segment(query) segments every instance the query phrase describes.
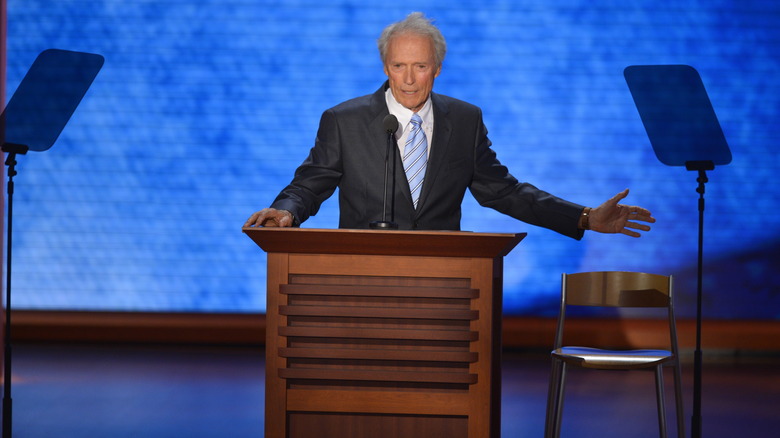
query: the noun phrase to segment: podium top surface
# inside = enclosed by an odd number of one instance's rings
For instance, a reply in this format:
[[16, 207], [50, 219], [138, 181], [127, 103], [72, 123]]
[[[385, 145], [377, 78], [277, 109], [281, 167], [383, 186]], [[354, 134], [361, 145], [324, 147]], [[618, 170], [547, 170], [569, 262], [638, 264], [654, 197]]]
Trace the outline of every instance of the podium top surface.
[[492, 258], [506, 256], [528, 233], [480, 233], [457, 231], [410, 231], [386, 230], [322, 229], [260, 227], [246, 227], [242, 230], [259, 246], [268, 253], [347, 254], [410, 256], [464, 257]]

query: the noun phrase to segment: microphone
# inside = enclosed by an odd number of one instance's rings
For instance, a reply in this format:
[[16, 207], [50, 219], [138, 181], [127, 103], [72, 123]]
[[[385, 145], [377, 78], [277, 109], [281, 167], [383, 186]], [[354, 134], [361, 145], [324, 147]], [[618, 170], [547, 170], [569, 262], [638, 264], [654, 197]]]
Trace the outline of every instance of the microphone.
[[395, 115], [389, 114], [383, 119], [383, 125], [386, 133], [390, 134], [394, 134], [398, 127], [399, 123]]
[[[388, 181], [388, 174], [389, 162], [392, 148], [395, 147], [395, 136], [394, 134], [398, 127], [399, 123], [395, 115], [389, 114], [383, 120], [383, 126], [387, 135], [387, 144], [385, 160], [384, 194], [383, 203], [383, 220], [371, 222], [369, 225], [371, 229], [398, 229], [398, 224], [394, 222], [394, 196], [391, 202], [391, 219], [388, 221], [387, 215]], [[395, 160], [393, 160], [393, 183], [395, 180]]]

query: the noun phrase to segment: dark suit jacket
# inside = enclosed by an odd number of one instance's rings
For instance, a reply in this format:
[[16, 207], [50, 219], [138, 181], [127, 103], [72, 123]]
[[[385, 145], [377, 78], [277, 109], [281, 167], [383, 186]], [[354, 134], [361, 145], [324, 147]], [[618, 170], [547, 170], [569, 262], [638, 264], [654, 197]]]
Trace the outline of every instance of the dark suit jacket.
[[[584, 232], [576, 227], [583, 207], [548, 194], [527, 183], [519, 183], [497, 159], [490, 142], [478, 107], [450, 97], [432, 93], [434, 128], [429, 160], [418, 207], [414, 210], [408, 185], [397, 148], [393, 151], [396, 163], [394, 189], [394, 220], [401, 229], [460, 230], [461, 204], [467, 187], [479, 203], [528, 223], [548, 228], [579, 240]], [[386, 83], [373, 94], [352, 99], [325, 111], [322, 116], [315, 144], [307, 158], [296, 171], [292, 181], [273, 202], [272, 207], [292, 212], [298, 225], [317, 212], [321, 204], [339, 187], [340, 228], [368, 228], [370, 222], [383, 219], [384, 160], [387, 146], [387, 135], [383, 126], [383, 118], [389, 114], [385, 101]]]

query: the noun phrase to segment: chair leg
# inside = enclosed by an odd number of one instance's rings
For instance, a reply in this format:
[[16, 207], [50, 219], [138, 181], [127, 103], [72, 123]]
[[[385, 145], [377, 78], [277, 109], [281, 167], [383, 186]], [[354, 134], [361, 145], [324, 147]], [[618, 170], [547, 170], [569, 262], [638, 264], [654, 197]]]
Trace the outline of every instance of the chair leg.
[[565, 386], [567, 370], [567, 364], [561, 360], [559, 373], [560, 373], [556, 397], [557, 402], [555, 408], [555, 417], [553, 435], [554, 438], [558, 438], [560, 436], [564, 398]]
[[560, 374], [562, 362], [554, 357], [550, 358], [552, 363], [549, 383], [547, 405], [544, 438], [552, 438], [556, 436], [555, 426], [557, 407], [559, 402], [558, 395], [558, 389], [560, 384], [561, 374]]
[[552, 359], [552, 369], [550, 372], [550, 383], [547, 394], [547, 412], [545, 416], [544, 433], [545, 438], [554, 438], [561, 435], [556, 426], [561, 423], [558, 418], [560, 410], [558, 407], [562, 402], [563, 388], [562, 390], [563, 374], [562, 374], [564, 363], [554, 357]]
[[685, 422], [683, 406], [683, 396], [681, 380], [681, 372], [679, 360], [677, 357], [673, 363], [674, 371], [675, 400], [676, 406], [677, 430], [678, 438], [682, 438], [686, 437], [685, 432]]
[[657, 365], [655, 369], [656, 390], [657, 400], [658, 417], [660, 433], [661, 438], [667, 438], [667, 433], [665, 412], [663, 372], [663, 365]]

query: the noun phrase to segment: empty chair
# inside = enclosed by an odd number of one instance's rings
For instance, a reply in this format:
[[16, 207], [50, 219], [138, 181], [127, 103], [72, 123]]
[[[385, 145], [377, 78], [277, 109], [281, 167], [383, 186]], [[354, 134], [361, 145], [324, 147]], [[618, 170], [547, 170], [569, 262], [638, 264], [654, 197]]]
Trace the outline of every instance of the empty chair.
[[[563, 274], [560, 310], [552, 355], [552, 367], [548, 397], [545, 437], [558, 437], [560, 433], [567, 368], [571, 366], [582, 368], [605, 370], [632, 370], [641, 369], [654, 370], [655, 374], [658, 419], [661, 437], [667, 437], [663, 382], [663, 366], [673, 367], [678, 438], [685, 437], [681, 378], [674, 311], [671, 276], [632, 272], [586, 272], [574, 274]], [[669, 350], [648, 349], [636, 350], [612, 350], [600, 348], [595, 342], [586, 346], [563, 346], [567, 306], [575, 306], [635, 308], [666, 308], [668, 314], [669, 336]]]

